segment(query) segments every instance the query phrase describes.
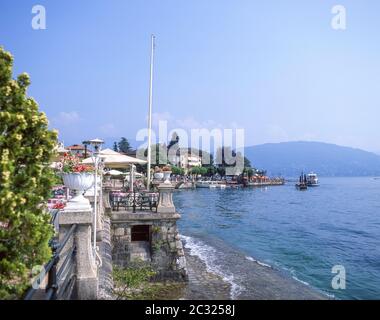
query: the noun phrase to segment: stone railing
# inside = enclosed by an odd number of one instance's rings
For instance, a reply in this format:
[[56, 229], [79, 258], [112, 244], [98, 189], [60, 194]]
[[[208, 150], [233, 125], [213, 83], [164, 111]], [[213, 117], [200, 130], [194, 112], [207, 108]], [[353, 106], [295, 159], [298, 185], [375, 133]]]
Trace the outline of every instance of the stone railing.
[[117, 194], [113, 195], [112, 192], [112, 188], [108, 187], [104, 187], [102, 191], [103, 197], [102, 203], [104, 210], [103, 210], [105, 214], [110, 214], [114, 211], [120, 211], [120, 208], [128, 212], [136, 213], [136, 210], [170, 214], [171, 213], [176, 213], [175, 207], [173, 203], [172, 193], [175, 188], [169, 181], [161, 183], [157, 186], [158, 191], [158, 195], [155, 193], [143, 191], [144, 192], [139, 192]]
[[73, 225], [76, 225], [73, 240], [75, 244], [76, 251], [75, 258], [75, 267], [76, 285], [74, 289], [73, 298], [81, 300], [97, 299], [98, 287], [98, 272], [96, 263], [96, 259], [92, 245], [92, 234], [93, 214], [91, 210], [63, 210], [59, 216], [59, 239], [60, 241], [65, 238], [66, 233], [69, 232]]

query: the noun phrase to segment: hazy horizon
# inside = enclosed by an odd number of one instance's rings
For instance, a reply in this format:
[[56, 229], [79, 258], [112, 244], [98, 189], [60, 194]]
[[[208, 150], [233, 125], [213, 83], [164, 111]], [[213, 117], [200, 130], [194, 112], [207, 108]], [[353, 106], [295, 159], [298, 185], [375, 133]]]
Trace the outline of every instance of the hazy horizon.
[[[270, 142], [264, 142], [259, 144], [245, 145], [245, 148], [253, 147], [258, 146], [270, 144], [291, 143], [304, 143], [302, 142], [309, 143], [319, 143], [326, 144], [335, 145], [339, 147], [350, 148], [355, 150], [359, 150], [375, 154], [375, 155], [380, 156], [380, 153], [372, 151], [367, 150], [362, 148], [358, 148], [347, 145], [341, 145], [333, 143], [330, 143], [322, 141], [317, 141], [309, 140], [311, 141], [303, 140], [294, 140], [292, 141]], [[104, 139], [105, 143], [104, 148], [112, 148], [114, 142], [119, 142], [122, 137], [122, 136], [118, 137], [104, 137]], [[142, 142], [141, 142], [129, 137], [123, 136], [125, 138], [129, 141], [133, 149], [134, 149], [138, 148], [141, 143], [142, 145]], [[67, 144], [65, 141], [65, 145], [69, 145], [82, 142], [82, 140], [78, 139], [75, 141], [69, 141]], [[170, 142], [169, 141], [169, 140], [165, 142], [166, 143]], [[151, 142], [154, 143], [156, 142]]]
[[[380, 154], [380, 143], [377, 136], [380, 111], [377, 104], [380, 99], [380, 61], [378, 57], [380, 46], [377, 40], [380, 22], [377, 18], [380, 3], [374, 0], [356, 1], [351, 0], [306, 2], [301, 0], [277, 1], [207, 1], [177, 2], [172, 0], [156, 1], [123, 1], [59, 2], [46, 0], [37, 2], [46, 8], [46, 30], [35, 30], [31, 27], [33, 0], [20, 2], [4, 0], [0, 4], [0, 44], [14, 55], [15, 76], [24, 71], [30, 74], [32, 82], [29, 92], [47, 114], [52, 126], [60, 131], [60, 139], [72, 143], [95, 137], [105, 138], [123, 136], [134, 139], [136, 132], [147, 125], [149, 73], [150, 36], [153, 32], [156, 36], [153, 118], [154, 128], [159, 120], [167, 120], [171, 128], [191, 129], [196, 128], [244, 128], [246, 146], [289, 141], [318, 141], [356, 148]], [[330, 26], [334, 16], [331, 11], [336, 4], [343, 5], [347, 12], [347, 30], [335, 30]]]

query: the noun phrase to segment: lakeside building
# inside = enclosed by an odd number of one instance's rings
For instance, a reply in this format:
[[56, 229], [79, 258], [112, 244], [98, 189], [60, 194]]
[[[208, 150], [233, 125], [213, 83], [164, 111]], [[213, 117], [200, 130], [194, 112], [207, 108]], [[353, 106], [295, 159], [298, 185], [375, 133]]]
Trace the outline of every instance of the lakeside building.
[[63, 142], [58, 142], [54, 148], [55, 154], [52, 160], [53, 164], [54, 164], [53, 167], [56, 165], [54, 163], [60, 161], [60, 158], [64, 156], [64, 154], [68, 153], [69, 151], [70, 150], [66, 149]]
[[69, 150], [65, 148], [64, 143], [62, 142], [58, 142], [58, 143], [55, 148], [55, 150], [59, 156], [63, 156], [65, 153], [69, 152]]
[[195, 150], [184, 148], [180, 149], [179, 148], [175, 156], [170, 159], [168, 159], [171, 163], [176, 165], [184, 170], [186, 174], [193, 168], [196, 167], [201, 167], [202, 165], [202, 158], [199, 154], [199, 150]]
[[71, 154], [81, 158], [85, 158], [91, 155], [91, 153], [87, 148], [87, 146], [80, 144], [75, 144], [66, 148]]
[[195, 167], [201, 167], [202, 165], [202, 159], [200, 156], [190, 153], [186, 153], [182, 155], [181, 154], [179, 165], [180, 163], [180, 167], [184, 169], [186, 173], [190, 170]]

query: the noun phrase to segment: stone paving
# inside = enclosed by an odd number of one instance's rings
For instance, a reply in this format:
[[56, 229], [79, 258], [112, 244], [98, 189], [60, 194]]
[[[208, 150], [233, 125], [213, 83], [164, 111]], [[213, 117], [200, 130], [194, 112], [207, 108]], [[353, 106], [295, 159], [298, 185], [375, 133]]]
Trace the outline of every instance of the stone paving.
[[179, 299], [194, 300], [226, 300], [231, 299], [230, 296], [231, 285], [223, 280], [221, 277], [213, 273], [208, 272], [205, 265], [198, 257], [190, 255], [187, 249], [185, 249], [185, 253], [186, 257], [189, 280], [188, 284], [186, 286], [182, 295]]

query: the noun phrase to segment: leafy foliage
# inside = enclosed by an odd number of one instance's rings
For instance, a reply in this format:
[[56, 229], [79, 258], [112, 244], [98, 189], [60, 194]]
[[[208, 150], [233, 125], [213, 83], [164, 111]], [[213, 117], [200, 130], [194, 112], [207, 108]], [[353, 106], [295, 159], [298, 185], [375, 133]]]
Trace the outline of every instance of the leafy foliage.
[[183, 168], [176, 166], [172, 166], [172, 173], [175, 175], [184, 175], [185, 172]]
[[253, 169], [249, 167], [245, 167], [243, 171], [243, 174], [247, 175], [249, 178], [253, 176], [256, 171]]
[[60, 170], [65, 173], [70, 173], [74, 172], [75, 173], [87, 172], [91, 172], [95, 171], [93, 166], [81, 164], [81, 159], [75, 155], [71, 155], [67, 153], [62, 157], [60, 163], [59, 161]]
[[157, 282], [154, 278], [157, 272], [152, 267], [150, 264], [142, 261], [134, 261], [129, 264], [127, 268], [123, 268], [116, 266], [113, 267], [113, 276], [115, 287], [113, 292], [117, 299], [137, 300], [176, 300], [182, 297], [184, 292], [185, 286], [183, 283], [171, 282]]
[[29, 76], [25, 73], [18, 76], [17, 80], [12, 79], [13, 56], [0, 47], [0, 209], [0, 299], [12, 299], [19, 298], [30, 284], [29, 279], [29, 274], [33, 266], [43, 264], [50, 258], [51, 252], [48, 244], [53, 231], [49, 221], [50, 216], [41, 204], [49, 197], [53, 179], [53, 174], [48, 166], [57, 140], [57, 133], [48, 129], [48, 121], [45, 114], [39, 111], [38, 105], [35, 100], [27, 96], [26, 92], [30, 82]]
[[[161, 165], [165, 165], [168, 163], [167, 154], [167, 148], [166, 144], [160, 143], [156, 144], [152, 144], [151, 147], [151, 162], [152, 166]], [[141, 150], [136, 151], [145, 157], [149, 156], [148, 155], [148, 148], [144, 149], [143, 153], [141, 153]]]
[[153, 252], [156, 252], [162, 249], [162, 248], [166, 243], [166, 241], [165, 241], [161, 239], [162, 240], [158, 240], [152, 241], [152, 248]]
[[[132, 149], [130, 144], [128, 140], [124, 137], [122, 137], [118, 144], [118, 151], [125, 153], [129, 152]], [[115, 149], [115, 146], [114, 147]]]
[[252, 176], [256, 169], [252, 167], [250, 160], [247, 157], [243, 156], [241, 152], [237, 152], [230, 147], [223, 147], [218, 149], [216, 154], [217, 170], [218, 174], [222, 176], [227, 175], [227, 168], [234, 170], [229, 170], [229, 175], [233, 174], [234, 175], [241, 175], [242, 173], [246, 173], [250, 176]]
[[152, 277], [156, 274], [152, 267], [141, 261], [137, 261], [132, 263], [126, 268], [121, 268], [114, 265], [113, 273], [113, 277], [115, 282], [117, 286], [124, 285], [130, 287], [137, 287], [147, 282]]
[[190, 169], [189, 173], [195, 175], [202, 175], [202, 176], [207, 174], [208, 173], [208, 169], [204, 167], [194, 167]]
[[[168, 151], [168, 153], [171, 147], [176, 145], [177, 148], [178, 148], [179, 143], [179, 139], [180, 139], [177, 133], [175, 131], [172, 135], [172, 137], [167, 147]], [[175, 151], [176, 149], [176, 148], [174, 149]]]

